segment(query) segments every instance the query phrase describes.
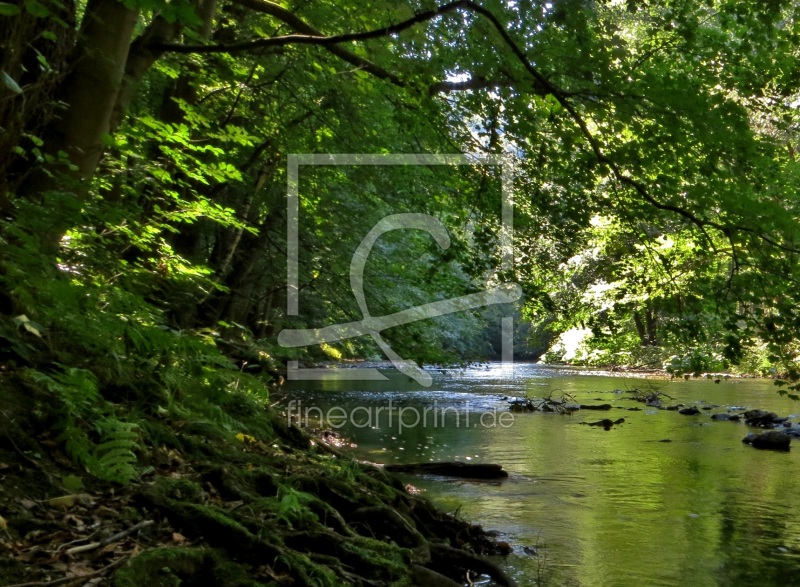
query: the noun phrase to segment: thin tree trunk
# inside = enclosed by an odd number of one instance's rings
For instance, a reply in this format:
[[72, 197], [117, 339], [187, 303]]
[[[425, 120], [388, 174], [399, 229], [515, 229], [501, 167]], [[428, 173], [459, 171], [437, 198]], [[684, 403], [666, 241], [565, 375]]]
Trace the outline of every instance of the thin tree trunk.
[[647, 346], [647, 335], [644, 323], [640, 314], [638, 310], [633, 313], [633, 318], [634, 322], [640, 341], [641, 346]]
[[648, 303], [646, 307], [646, 311], [645, 315], [647, 335], [647, 341], [650, 346], [657, 346], [657, 320], [656, 315], [650, 303]]

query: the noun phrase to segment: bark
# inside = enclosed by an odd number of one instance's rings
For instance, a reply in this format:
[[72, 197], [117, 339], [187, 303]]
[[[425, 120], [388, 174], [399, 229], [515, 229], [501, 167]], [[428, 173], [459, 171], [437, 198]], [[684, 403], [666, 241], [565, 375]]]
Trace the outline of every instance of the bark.
[[658, 343], [657, 338], [657, 318], [652, 306], [648, 303], [646, 308], [645, 317], [645, 323], [647, 334], [647, 341], [650, 346], [657, 346]]
[[[6, 26], [0, 27], [0, 70], [17, 82], [22, 92], [18, 94], [0, 82], [0, 169], [0, 215], [5, 216], [9, 194], [15, 193], [19, 185], [31, 171], [30, 159], [16, 152], [19, 147], [29, 152], [35, 147], [29, 136], [42, 137], [47, 124], [59, 109], [56, 93], [64, 80], [68, 58], [75, 44], [76, 31], [74, 1], [66, 0], [60, 6], [50, 5], [55, 18], [40, 18], [24, 10], [18, 16], [2, 18], [8, 22]], [[45, 70], [39, 61], [43, 57], [50, 67]]]
[[[71, 60], [70, 71], [59, 93], [67, 108], [61, 117], [57, 118], [46, 132], [45, 145], [48, 152], [54, 155], [64, 152], [74, 167], [69, 173], [77, 182], [77, 196], [83, 196], [96, 169], [103, 151], [103, 137], [110, 132], [112, 118], [129, 52], [133, 31], [138, 18], [138, 11], [127, 7], [117, 0], [89, 0], [79, 34], [78, 44]], [[36, 174], [23, 188], [23, 195], [34, 195], [39, 191], [59, 187], [55, 178], [42, 172]]]
[[162, 17], [158, 15], [144, 31], [131, 45], [125, 68], [124, 74], [114, 107], [110, 127], [112, 132], [116, 130], [124, 119], [137, 88], [138, 84], [153, 64], [163, 55], [163, 51], [155, 48], [157, 44], [174, 40], [180, 31], [180, 26], [178, 22], [171, 23]]
[[633, 312], [633, 318], [634, 322], [640, 342], [641, 346], [647, 346], [647, 334], [643, 319], [638, 311]]

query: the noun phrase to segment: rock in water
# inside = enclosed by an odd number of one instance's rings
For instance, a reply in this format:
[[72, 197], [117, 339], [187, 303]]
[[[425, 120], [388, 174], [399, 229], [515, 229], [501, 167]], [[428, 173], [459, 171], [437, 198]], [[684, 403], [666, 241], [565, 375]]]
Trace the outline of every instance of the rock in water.
[[758, 409], [749, 410], [744, 413], [745, 422], [749, 425], [754, 426], [768, 428], [774, 427], [785, 422], [788, 418], [780, 418], [777, 414]]
[[678, 410], [678, 413], [684, 415], [696, 415], [700, 414], [700, 410], [695, 406]]
[[787, 451], [790, 449], [791, 437], [781, 432], [775, 431], [770, 431], [759, 434], [750, 433], [746, 435], [742, 442], [749, 444], [755, 448], [762, 449]]
[[741, 418], [741, 416], [737, 414], [718, 413], [711, 415], [711, 419], [715, 420], [724, 421], [734, 421], [738, 422]]
[[611, 419], [605, 419], [594, 422], [581, 422], [581, 424], [585, 424], [591, 426], [603, 427], [607, 431], [611, 429], [614, 425], [623, 423], [625, 420], [624, 418], [620, 418], [613, 422]]
[[793, 425], [789, 424], [788, 426], [785, 424], [786, 427], [782, 429], [782, 432], [794, 438], [800, 438], [800, 425]]

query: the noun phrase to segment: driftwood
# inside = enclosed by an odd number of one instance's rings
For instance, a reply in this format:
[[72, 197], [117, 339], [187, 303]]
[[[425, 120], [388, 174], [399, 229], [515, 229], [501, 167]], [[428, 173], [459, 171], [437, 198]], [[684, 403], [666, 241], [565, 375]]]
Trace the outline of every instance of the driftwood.
[[508, 474], [499, 464], [483, 463], [443, 462], [430, 462], [426, 463], [398, 464], [385, 465], [385, 471], [393, 473], [426, 474], [453, 477], [479, 479], [494, 479], [507, 478]]

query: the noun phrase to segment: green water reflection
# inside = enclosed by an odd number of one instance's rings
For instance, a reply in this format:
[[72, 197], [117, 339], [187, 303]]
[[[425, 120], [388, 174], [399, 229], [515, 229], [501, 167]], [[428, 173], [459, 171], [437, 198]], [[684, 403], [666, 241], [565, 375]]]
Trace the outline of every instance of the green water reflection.
[[[432, 391], [415, 388], [403, 377], [385, 383], [344, 381], [291, 384], [288, 397], [308, 407], [359, 409], [340, 429], [359, 444], [358, 456], [380, 463], [438, 460], [464, 460], [502, 463], [512, 476], [502, 483], [477, 483], [430, 478], [408, 478], [444, 507], [502, 533], [516, 548], [508, 563], [520, 585], [534, 585], [543, 565], [548, 585], [605, 586], [763, 586], [800, 584], [800, 478], [797, 474], [800, 446], [787, 453], [758, 451], [740, 443], [748, 428], [742, 424], [712, 421], [708, 415], [736, 406], [765, 408], [786, 415], [800, 412], [800, 405], [777, 395], [771, 381], [755, 380], [656, 382], [677, 403], [720, 406], [694, 417], [646, 407], [633, 401], [624, 390], [649, 385], [648, 380], [594, 375], [518, 364], [512, 373], [495, 367], [438, 375]], [[612, 403], [612, 412], [579, 412], [572, 416], [549, 414], [514, 414], [513, 426], [477, 426], [479, 414], [507, 412], [507, 396], [571, 393], [581, 403]], [[624, 423], [608, 431], [580, 424], [606, 417], [625, 418]], [[414, 426], [413, 410], [430, 409], [427, 424]], [[541, 545], [539, 558], [525, 553], [522, 546]], [[401, 414], [407, 427], [397, 425]], [[467, 411], [472, 417], [467, 427], [465, 418]], [[432, 413], [440, 415], [433, 426]]]

